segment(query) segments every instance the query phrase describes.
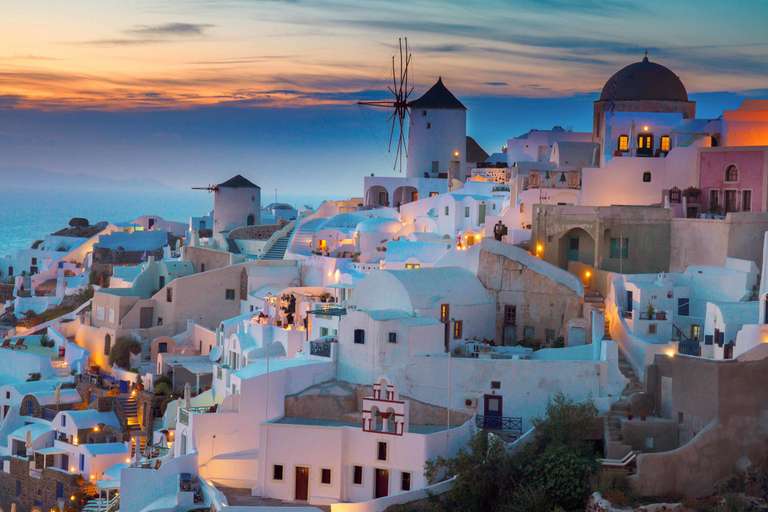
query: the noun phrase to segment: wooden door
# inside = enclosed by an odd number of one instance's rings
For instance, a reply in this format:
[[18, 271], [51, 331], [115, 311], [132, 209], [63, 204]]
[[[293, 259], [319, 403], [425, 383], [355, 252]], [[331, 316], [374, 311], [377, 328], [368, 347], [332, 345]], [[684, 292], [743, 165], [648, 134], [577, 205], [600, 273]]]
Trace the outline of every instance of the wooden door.
[[568, 237], [567, 244], [568, 242], [567, 257], [567, 261], [579, 261], [579, 249], [580, 241], [579, 237], [575, 237], [571, 236], [572, 237]]
[[389, 486], [389, 470], [383, 469], [375, 469], [375, 497], [376, 499], [388, 496]]
[[484, 395], [484, 420], [483, 428], [490, 429], [500, 429], [501, 427], [503, 407], [502, 401], [502, 397], [498, 395]]
[[299, 466], [295, 468], [295, 501], [308, 501], [309, 473], [309, 468]]

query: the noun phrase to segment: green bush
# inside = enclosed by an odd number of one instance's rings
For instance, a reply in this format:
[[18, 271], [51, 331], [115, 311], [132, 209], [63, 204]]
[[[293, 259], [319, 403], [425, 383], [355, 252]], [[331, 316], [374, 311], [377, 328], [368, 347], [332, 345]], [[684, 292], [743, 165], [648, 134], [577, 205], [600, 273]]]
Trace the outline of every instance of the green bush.
[[30, 373], [29, 377], [26, 382], [39, 381], [41, 380], [41, 374], [38, 372], [32, 372], [34, 373]]
[[563, 348], [565, 347], [565, 343], [564, 338], [563, 336], [559, 336], [553, 341], [552, 346], [552, 348]]
[[153, 385], [155, 388], [158, 384], [163, 383], [167, 384], [168, 386], [172, 388], [173, 384], [173, 383], [172, 379], [165, 375], [161, 375], [161, 376], [154, 380]]
[[164, 396], [170, 395], [172, 392], [172, 387], [168, 384], [164, 382], [160, 382], [154, 385], [154, 391], [155, 395], [159, 395]]
[[130, 358], [131, 354], [136, 355], [141, 353], [142, 348], [140, 343], [133, 338], [125, 337], [119, 337], [111, 348], [109, 355], [109, 364], [112, 366], [118, 366], [121, 368], [128, 368], [130, 364]]

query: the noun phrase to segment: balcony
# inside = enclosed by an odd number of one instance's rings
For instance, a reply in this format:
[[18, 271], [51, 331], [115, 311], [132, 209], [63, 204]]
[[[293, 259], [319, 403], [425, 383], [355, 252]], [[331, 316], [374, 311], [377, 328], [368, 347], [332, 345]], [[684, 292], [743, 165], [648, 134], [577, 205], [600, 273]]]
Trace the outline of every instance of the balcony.
[[310, 355], [314, 356], [331, 358], [331, 343], [323, 341], [310, 341]]
[[524, 190], [535, 189], [581, 189], [581, 171], [530, 171], [527, 180], [524, 178], [523, 187]]
[[189, 425], [189, 420], [190, 414], [203, 414], [214, 411], [214, 407], [209, 407], [199, 407], [181, 408], [179, 411], [179, 422], [185, 425]]
[[493, 430], [522, 435], [522, 418], [516, 417], [488, 416], [486, 415], [476, 415], [476, 427], [487, 430]]
[[640, 312], [640, 317], [639, 315], [640, 320], [667, 320], [667, 313], [662, 311], [663, 312], [655, 312], [651, 313], [647, 312]]
[[632, 310], [626, 311], [628, 310], [622, 310], [621, 313], [622, 318], [627, 319], [632, 319], [633, 317], [633, 312]]

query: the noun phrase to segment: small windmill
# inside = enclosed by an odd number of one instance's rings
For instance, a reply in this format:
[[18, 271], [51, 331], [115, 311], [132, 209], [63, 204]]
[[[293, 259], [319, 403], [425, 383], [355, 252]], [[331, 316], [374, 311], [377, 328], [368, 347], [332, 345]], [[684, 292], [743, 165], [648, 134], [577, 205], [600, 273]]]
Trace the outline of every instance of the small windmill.
[[407, 158], [408, 154], [407, 141], [404, 134], [404, 126], [406, 117], [410, 117], [408, 99], [413, 91], [413, 86], [409, 84], [409, 72], [411, 57], [408, 48], [407, 38], [398, 40], [399, 58], [400, 62], [399, 73], [396, 67], [397, 49], [392, 58], [392, 83], [387, 88], [394, 98], [387, 100], [358, 101], [358, 105], [389, 109], [393, 112], [386, 121], [392, 123], [390, 134], [388, 150], [392, 153], [392, 145], [396, 128], [399, 124], [399, 132], [393, 168], [402, 170], [403, 155]]

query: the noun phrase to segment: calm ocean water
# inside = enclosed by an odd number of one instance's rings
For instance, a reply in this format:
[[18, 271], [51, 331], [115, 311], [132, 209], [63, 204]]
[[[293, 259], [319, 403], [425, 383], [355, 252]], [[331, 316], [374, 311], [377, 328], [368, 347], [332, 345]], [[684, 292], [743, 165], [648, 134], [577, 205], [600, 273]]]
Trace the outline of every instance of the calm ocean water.
[[[124, 192], [112, 190], [102, 191], [54, 191], [0, 190], [0, 255], [10, 254], [18, 248], [28, 247], [36, 240], [67, 226], [72, 217], [86, 217], [92, 224], [100, 221], [117, 222], [132, 221], [143, 215], [158, 215], [167, 220], [188, 223], [190, 216], [203, 216], [213, 208], [213, 195], [202, 191], [183, 191], [171, 189], [163, 192]], [[318, 205], [320, 201], [316, 198], [306, 197], [280, 197], [281, 201], [298, 204]], [[271, 202], [270, 197], [262, 197], [262, 205]]]

